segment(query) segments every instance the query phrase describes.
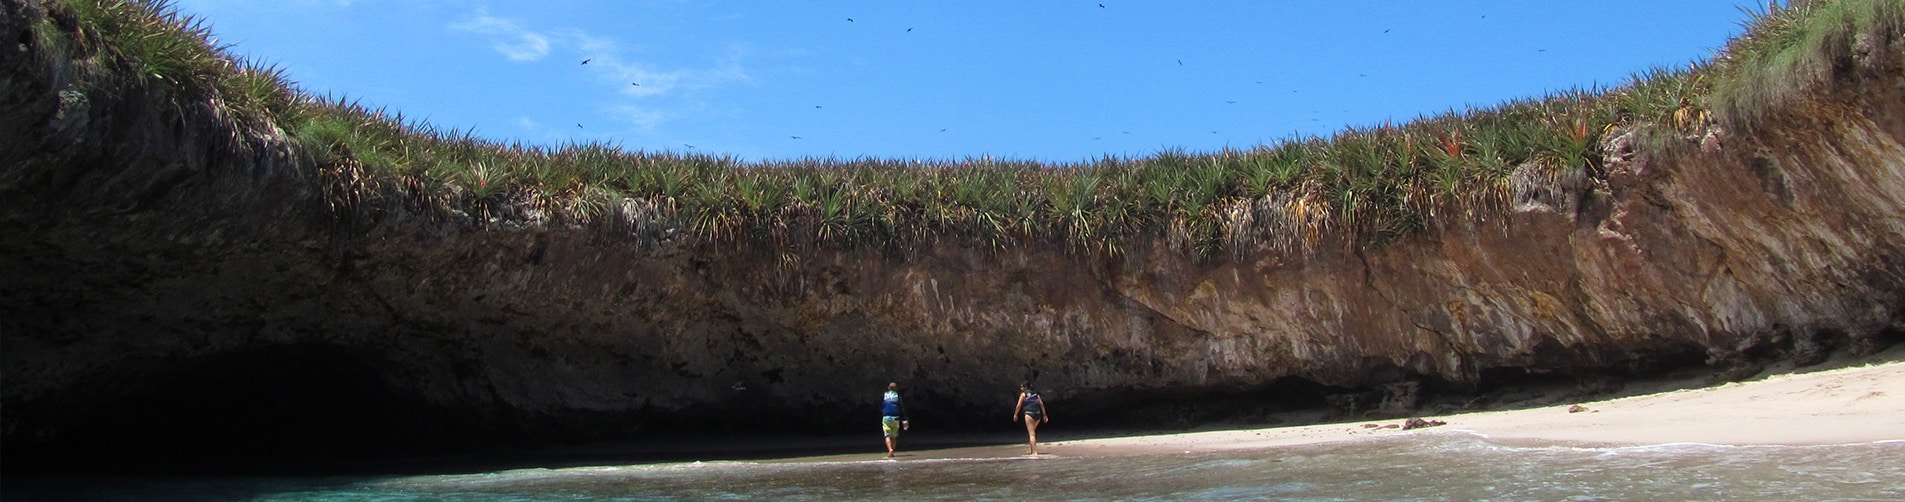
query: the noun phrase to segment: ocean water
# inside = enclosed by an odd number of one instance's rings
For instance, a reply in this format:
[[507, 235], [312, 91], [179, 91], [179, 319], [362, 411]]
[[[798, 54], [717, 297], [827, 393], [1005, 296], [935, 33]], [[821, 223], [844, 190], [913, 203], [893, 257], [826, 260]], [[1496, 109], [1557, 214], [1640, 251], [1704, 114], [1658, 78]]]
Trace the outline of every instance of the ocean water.
[[269, 501], [766, 500], [786, 501], [885, 500], [1796, 500], [1905, 500], [1905, 441], [1825, 446], [1726, 446], [1686, 444], [1612, 448], [1501, 445], [1476, 436], [1452, 431], [1341, 443], [1247, 451], [1103, 457], [1067, 456], [1063, 445], [1046, 447], [1052, 454], [1028, 457], [886, 460], [871, 452], [865, 461], [807, 462], [718, 461], [544, 469], [519, 469], [471, 474], [374, 477], [235, 477], [6, 479], [4, 500], [258, 500]]

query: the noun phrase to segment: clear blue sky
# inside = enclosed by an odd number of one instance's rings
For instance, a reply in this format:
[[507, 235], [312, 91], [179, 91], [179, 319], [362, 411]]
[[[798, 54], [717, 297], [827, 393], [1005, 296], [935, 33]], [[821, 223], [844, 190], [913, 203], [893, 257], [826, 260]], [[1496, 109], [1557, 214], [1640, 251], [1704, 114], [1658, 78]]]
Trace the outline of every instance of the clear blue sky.
[[1142, 156], [1173, 147], [1198, 152], [1247, 147], [1425, 115], [1579, 87], [1612, 86], [1650, 67], [1676, 67], [1711, 57], [1748, 18], [1740, 0], [1468, 1], [774, 0], [478, 1], [454, 0], [177, 0], [179, 11], [204, 18], [236, 54], [281, 66], [309, 93], [347, 96], [449, 129], [472, 130], [481, 138], [549, 145], [602, 140], [633, 150], [698, 151], [755, 160], [811, 157], [953, 159], [982, 156], [1068, 162], [1105, 156]]

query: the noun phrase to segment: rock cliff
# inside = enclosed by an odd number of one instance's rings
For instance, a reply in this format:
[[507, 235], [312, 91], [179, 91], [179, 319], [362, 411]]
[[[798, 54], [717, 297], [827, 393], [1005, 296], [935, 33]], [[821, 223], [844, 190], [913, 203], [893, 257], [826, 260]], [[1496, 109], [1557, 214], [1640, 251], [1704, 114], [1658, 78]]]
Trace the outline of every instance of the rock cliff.
[[1748, 375], [1771, 357], [1814, 363], [1835, 350], [1872, 351], [1898, 340], [1905, 297], [1905, 83], [1898, 41], [1879, 46], [1809, 97], [1807, 113], [1770, 112], [1748, 132], [1711, 127], [1643, 149], [1640, 132], [1615, 130], [1601, 146], [1605, 172], [1563, 177], [1524, 167], [1508, 206], [1441, 218], [1422, 233], [1376, 247], [1329, 235], [1311, 250], [1245, 252], [1241, 258], [1193, 259], [1157, 240], [1106, 259], [1033, 244], [996, 251], [949, 236], [905, 257], [852, 248], [798, 254], [632, 237], [620, 214], [588, 226], [489, 224], [417, 211], [364, 219], [337, 216], [323, 201], [321, 182], [281, 131], [239, 125], [210, 104], [146, 82], [89, 79], [89, 63], [42, 50], [29, 31], [46, 15], [34, 0], [0, 1], [0, 399], [7, 468], [161, 465], [185, 450], [237, 461], [431, 450], [471, 444], [545, 444], [697, 431], [846, 431], [866, 429], [874, 397], [888, 380], [903, 384], [921, 425], [954, 430], [996, 429], [1004, 423], [1017, 382], [1036, 378], [1065, 421], [1167, 422], [1170, 403], [1191, 403], [1232, 416], [1299, 407], [1406, 413], [1413, 389], [1449, 395], [1528, 377], [1603, 381], [1703, 365], [1727, 378]]

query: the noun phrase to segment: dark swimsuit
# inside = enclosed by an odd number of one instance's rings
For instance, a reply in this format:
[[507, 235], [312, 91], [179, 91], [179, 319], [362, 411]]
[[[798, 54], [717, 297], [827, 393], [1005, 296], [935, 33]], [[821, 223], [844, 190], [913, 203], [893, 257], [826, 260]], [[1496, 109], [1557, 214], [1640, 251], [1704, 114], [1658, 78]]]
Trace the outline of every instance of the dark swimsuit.
[[1042, 402], [1040, 397], [1035, 393], [1025, 393], [1023, 408], [1023, 413], [1029, 420], [1038, 421], [1043, 418]]

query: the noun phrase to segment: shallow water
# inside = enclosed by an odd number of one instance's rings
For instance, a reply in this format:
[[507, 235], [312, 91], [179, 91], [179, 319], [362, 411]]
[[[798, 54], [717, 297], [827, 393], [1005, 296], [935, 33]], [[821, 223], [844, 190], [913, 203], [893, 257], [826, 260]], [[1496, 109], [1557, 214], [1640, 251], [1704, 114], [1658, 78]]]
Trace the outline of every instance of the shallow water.
[[1721, 446], [1690, 444], [1613, 448], [1507, 446], [1452, 432], [1341, 443], [1235, 452], [1109, 457], [1069, 457], [1062, 445], [1047, 448], [1054, 454], [1033, 457], [897, 460], [797, 463], [734, 461], [496, 471], [476, 474], [376, 477], [223, 478], [85, 478], [5, 480], [5, 500], [463, 500], [923, 500], [1486, 500], [1905, 500], [1905, 441], [1829, 446]]

